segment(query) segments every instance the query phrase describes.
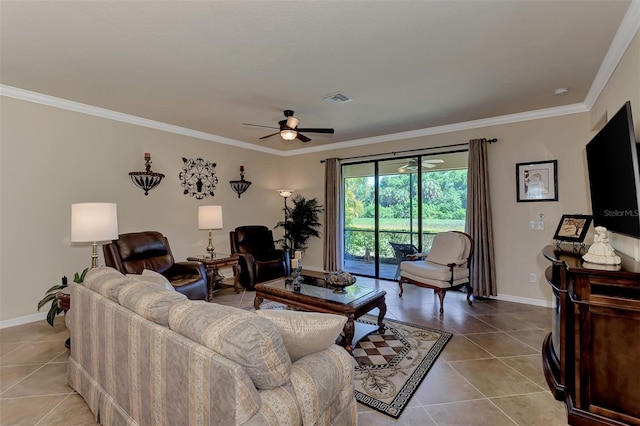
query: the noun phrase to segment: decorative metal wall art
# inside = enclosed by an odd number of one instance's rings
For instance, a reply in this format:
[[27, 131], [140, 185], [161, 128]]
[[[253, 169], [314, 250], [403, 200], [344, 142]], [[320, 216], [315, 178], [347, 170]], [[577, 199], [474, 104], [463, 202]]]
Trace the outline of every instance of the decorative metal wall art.
[[233, 190], [238, 196], [239, 199], [243, 193], [248, 189], [252, 182], [244, 180], [245, 171], [244, 173], [244, 166], [240, 165], [240, 180], [233, 180], [229, 182]]
[[211, 163], [200, 158], [195, 159], [187, 159], [183, 157], [184, 164], [178, 178], [183, 182], [181, 184], [184, 188], [184, 194], [193, 196], [197, 199], [202, 199], [210, 196], [214, 196], [214, 192], [218, 179], [215, 174], [216, 163]]
[[159, 185], [161, 181], [165, 176], [164, 174], [153, 172], [151, 170], [151, 160], [150, 153], [145, 153], [144, 155], [146, 171], [142, 172], [130, 172], [129, 174], [132, 181], [136, 186], [143, 190], [144, 190], [145, 196], [148, 196], [150, 190], [154, 188]]

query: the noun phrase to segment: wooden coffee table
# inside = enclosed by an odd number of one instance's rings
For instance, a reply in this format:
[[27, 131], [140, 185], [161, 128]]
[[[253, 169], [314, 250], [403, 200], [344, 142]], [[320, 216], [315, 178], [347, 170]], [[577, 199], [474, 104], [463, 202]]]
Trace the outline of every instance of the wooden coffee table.
[[378, 333], [384, 333], [385, 327], [383, 320], [386, 313], [385, 291], [373, 288], [354, 285], [347, 287], [347, 294], [334, 293], [332, 288], [328, 288], [302, 283], [300, 292], [294, 292], [292, 286], [286, 285], [284, 278], [274, 280], [260, 283], [255, 286], [256, 295], [254, 301], [254, 307], [257, 311], [264, 299], [282, 303], [305, 311], [336, 314], [347, 316], [347, 321], [344, 327], [344, 338], [343, 343], [346, 350], [352, 354], [354, 344], [355, 324], [355, 320], [375, 308], [379, 309], [377, 325]]

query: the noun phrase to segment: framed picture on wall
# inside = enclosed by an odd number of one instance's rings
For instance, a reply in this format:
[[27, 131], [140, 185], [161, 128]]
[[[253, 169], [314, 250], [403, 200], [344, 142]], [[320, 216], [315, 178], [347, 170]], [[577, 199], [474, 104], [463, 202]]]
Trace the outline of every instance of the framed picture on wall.
[[516, 163], [517, 202], [558, 201], [557, 174], [557, 160], [552, 160], [548, 161], [544, 161], [521, 163]]
[[568, 241], [582, 243], [586, 235], [593, 217], [589, 215], [563, 215], [554, 236], [554, 240], [563, 241]]

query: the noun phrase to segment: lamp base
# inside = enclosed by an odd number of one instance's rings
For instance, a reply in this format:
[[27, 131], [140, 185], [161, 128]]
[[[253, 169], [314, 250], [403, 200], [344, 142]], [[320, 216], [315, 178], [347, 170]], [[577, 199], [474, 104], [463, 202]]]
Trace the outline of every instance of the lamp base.
[[214, 254], [215, 248], [212, 243], [212, 230], [209, 230], [209, 238], [208, 245], [206, 248], [206, 253], [209, 258], [211, 258], [215, 257], [215, 252]]
[[97, 251], [97, 242], [93, 242], [92, 246], [91, 265], [91, 269], [96, 268], [97, 266], [97, 260], [98, 256]]

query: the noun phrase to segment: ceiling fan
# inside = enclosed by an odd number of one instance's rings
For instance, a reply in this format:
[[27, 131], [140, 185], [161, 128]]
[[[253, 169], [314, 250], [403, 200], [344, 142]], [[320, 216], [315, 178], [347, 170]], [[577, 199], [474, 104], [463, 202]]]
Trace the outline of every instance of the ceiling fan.
[[[407, 163], [403, 165], [398, 168], [398, 172], [403, 173], [410, 172], [410, 173], [418, 171], [417, 161], [414, 159], [409, 159]], [[422, 168], [430, 169], [436, 167], [436, 164], [443, 164], [445, 160], [439, 159], [426, 159], [422, 161]]]
[[279, 131], [259, 138], [260, 139], [266, 139], [279, 134], [283, 140], [290, 141], [296, 139], [306, 143], [312, 140], [299, 132], [313, 133], [334, 134], [334, 128], [299, 128], [297, 127], [300, 122], [294, 115], [294, 111], [290, 110], [284, 110], [284, 116], [287, 118], [278, 122], [279, 127], [265, 126], [246, 123], [242, 123], [245, 125], [275, 129], [279, 129]]

